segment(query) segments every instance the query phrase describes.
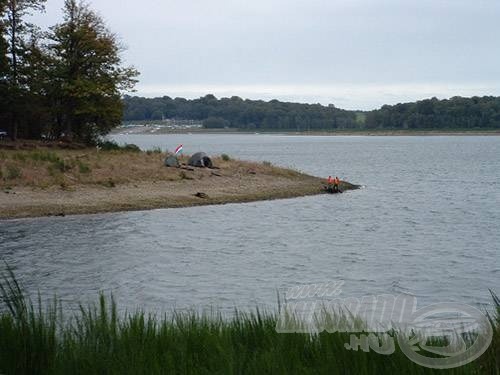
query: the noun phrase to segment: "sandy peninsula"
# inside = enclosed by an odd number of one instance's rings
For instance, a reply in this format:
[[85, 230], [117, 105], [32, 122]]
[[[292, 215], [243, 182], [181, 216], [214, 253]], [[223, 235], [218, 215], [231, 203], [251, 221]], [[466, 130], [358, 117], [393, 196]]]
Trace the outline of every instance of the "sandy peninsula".
[[[323, 193], [323, 179], [292, 170], [274, 166], [269, 163], [247, 162], [219, 156], [213, 157], [215, 169], [195, 168], [184, 165], [180, 168], [164, 167], [165, 154], [160, 152], [124, 151], [105, 151], [94, 149], [53, 149], [38, 148], [30, 149], [0, 150], [0, 219], [57, 215], [80, 214], [217, 204], [297, 197]], [[187, 163], [187, 156], [181, 158], [181, 163]], [[350, 189], [346, 182], [343, 189]]]

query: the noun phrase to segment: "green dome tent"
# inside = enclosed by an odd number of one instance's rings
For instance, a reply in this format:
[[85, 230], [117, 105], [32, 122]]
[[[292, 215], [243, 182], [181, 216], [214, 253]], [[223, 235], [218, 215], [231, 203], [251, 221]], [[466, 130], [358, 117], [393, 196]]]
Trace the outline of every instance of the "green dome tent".
[[206, 153], [202, 152], [198, 152], [198, 153], [193, 154], [188, 161], [188, 165], [196, 167], [201, 167], [212, 168], [213, 164], [211, 160]]

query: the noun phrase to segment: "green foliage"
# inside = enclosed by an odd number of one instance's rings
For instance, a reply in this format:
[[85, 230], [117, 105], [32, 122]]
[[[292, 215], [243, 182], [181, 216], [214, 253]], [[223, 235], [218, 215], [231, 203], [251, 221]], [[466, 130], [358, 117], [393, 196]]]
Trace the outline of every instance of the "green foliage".
[[226, 127], [253, 130], [291, 130], [296, 131], [345, 128], [357, 128], [356, 114], [351, 111], [346, 111], [330, 106], [323, 106], [319, 104], [312, 104], [290, 103], [273, 100], [267, 102], [260, 100], [244, 100], [238, 97], [216, 99], [212, 94], [198, 99], [190, 100], [179, 98], [173, 99], [167, 96], [152, 99], [128, 96], [124, 96], [124, 121], [156, 120], [164, 118], [174, 118], [200, 120], [206, 128], [222, 128]]
[[122, 151], [135, 152], [139, 152], [141, 151], [139, 147], [138, 146], [134, 144], [130, 144], [120, 145], [114, 141], [105, 141], [103, 142], [99, 142], [98, 145], [99, 148], [104, 151]]
[[139, 152], [141, 151], [139, 147], [137, 145], [133, 144], [126, 144], [122, 147], [123, 151], [135, 152]]
[[[8, 49], [9, 49], [9, 45], [7, 41], [4, 36], [6, 31], [6, 22], [0, 22], [0, 77], [5, 77], [9, 72], [9, 61], [7, 57]], [[7, 1], [5, 0], [0, 0], [0, 16], [4, 16], [6, 9], [6, 5]], [[7, 83], [2, 79], [0, 82], [3, 83]]]
[[123, 100], [125, 106], [124, 121], [158, 120], [164, 117], [170, 118], [201, 120], [205, 128], [222, 128], [226, 127], [250, 130], [275, 130], [298, 131], [352, 129], [466, 129], [483, 128], [500, 129], [500, 97], [485, 96], [468, 98], [456, 97], [447, 100], [429, 99], [412, 103], [399, 104], [392, 106], [385, 105], [380, 109], [372, 111], [346, 111], [330, 105], [290, 103], [273, 100], [267, 102], [259, 100], [244, 100], [238, 97], [216, 99], [212, 94], [198, 99], [190, 100], [165, 96], [160, 98], [148, 98], [125, 96]]
[[39, 139], [43, 134], [51, 138], [64, 137], [93, 145], [100, 136], [107, 134], [111, 129], [121, 123], [123, 106], [121, 99], [121, 91], [131, 89], [136, 82], [137, 71], [130, 67], [124, 67], [120, 55], [122, 48], [116, 36], [108, 30], [102, 19], [84, 1], [66, 0], [63, 9], [64, 21], [50, 28], [48, 33], [25, 21], [33, 12], [43, 10], [45, 0], [0, 0], [0, 123], [9, 125], [8, 132], [12, 138], [18, 137]]
[[[121, 314], [113, 298], [107, 298], [101, 294], [95, 304], [83, 305], [70, 316], [63, 316], [60, 302], [55, 299], [51, 302], [42, 303], [40, 297], [35, 305], [25, 294], [10, 269], [0, 283], [0, 372], [7, 374], [173, 374], [181, 373], [254, 374], [421, 374], [497, 374], [500, 329], [498, 312], [492, 319], [494, 334], [492, 343], [486, 353], [474, 362], [452, 370], [436, 370], [422, 367], [410, 361], [397, 346], [393, 354], [385, 355], [369, 352], [346, 350], [344, 345], [350, 341], [348, 333], [336, 332], [311, 335], [298, 333], [276, 333], [277, 317], [271, 313], [243, 313], [236, 311], [233, 318], [225, 318], [216, 313], [202, 315], [188, 312], [178, 312], [162, 318], [141, 312]], [[442, 339], [436, 338], [434, 344], [443, 344]], [[493, 294], [498, 311], [500, 304]]]
[[393, 106], [385, 105], [379, 110], [366, 113], [365, 127], [369, 129], [381, 129], [385, 128], [396, 129], [474, 129], [478, 128], [495, 129], [500, 129], [500, 98], [489, 96], [483, 97], [474, 97], [470, 98], [456, 97], [445, 100], [439, 100], [436, 98], [428, 99], [411, 103], [398, 104]]
[[267, 167], [273, 166], [272, 165], [272, 163], [268, 161], [263, 161], [262, 164]]
[[15, 140], [18, 136], [32, 136], [39, 137], [41, 124], [47, 111], [39, 107], [40, 101], [36, 93], [41, 83], [33, 67], [38, 66], [38, 40], [36, 36], [39, 30], [26, 20], [35, 12], [43, 11], [45, 0], [0, 0], [0, 7], [0, 123], [8, 124], [9, 135]]
[[203, 125], [204, 127], [209, 129], [222, 128], [227, 128], [230, 126], [230, 122], [220, 117], [207, 117], [209, 118], [203, 120]]
[[66, 161], [62, 159], [56, 154], [52, 152], [35, 152], [31, 154], [33, 156], [34, 160], [39, 161], [46, 162], [50, 163], [47, 168], [49, 175], [54, 177], [72, 169], [75, 163], [72, 160]]
[[122, 115], [122, 105], [120, 97], [120, 90], [131, 89], [134, 85], [138, 72], [134, 68], [123, 67], [120, 55], [120, 46], [116, 36], [108, 30], [102, 18], [85, 3], [74, 0], [66, 0], [63, 10], [65, 20], [52, 28], [49, 37], [52, 42], [49, 49], [53, 62], [53, 73], [57, 86], [53, 89], [56, 94], [55, 100], [61, 104], [58, 108], [58, 114], [63, 120], [62, 128], [57, 129], [58, 133], [63, 133], [84, 142], [91, 144], [96, 142], [99, 137], [121, 123]]
[[226, 154], [222, 154], [221, 156], [222, 160], [227, 161], [229, 161], [230, 160], [230, 156]]
[[29, 152], [29, 156], [32, 160], [37, 161], [47, 162], [56, 163], [60, 161], [60, 159], [58, 155], [54, 152], [42, 150], [38, 151], [34, 151], [30, 153]]
[[99, 142], [98, 145], [99, 148], [104, 151], [118, 151], [122, 149], [122, 147], [117, 143], [113, 141], [106, 141], [102, 142]]

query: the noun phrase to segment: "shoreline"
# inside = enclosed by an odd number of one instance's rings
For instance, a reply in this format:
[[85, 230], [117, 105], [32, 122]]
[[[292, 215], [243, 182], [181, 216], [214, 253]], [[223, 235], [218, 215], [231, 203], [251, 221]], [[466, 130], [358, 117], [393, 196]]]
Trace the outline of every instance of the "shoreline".
[[289, 135], [302, 135], [325, 136], [398, 136], [500, 136], [500, 130], [483, 131], [477, 130], [466, 131], [464, 130], [451, 131], [431, 130], [417, 130], [413, 131], [403, 130], [390, 130], [370, 131], [365, 130], [361, 131], [346, 131], [324, 132], [319, 131], [317, 132], [289, 132], [284, 134]]
[[306, 136], [500, 136], [500, 129], [488, 129], [482, 130], [478, 129], [470, 130], [465, 129], [449, 130], [445, 129], [441, 130], [399, 130], [395, 129], [365, 130], [345, 130], [323, 131], [291, 131], [287, 130], [281, 131], [264, 130], [257, 131], [239, 130], [235, 128], [234, 130], [226, 129], [198, 129], [200, 128], [175, 130], [169, 129], [158, 129], [157, 126], [139, 125], [137, 127], [124, 128], [119, 128], [112, 131], [111, 135], [154, 135], [177, 134], [231, 134], [235, 135], [240, 134], [244, 135], [248, 134], [271, 135]]
[[[190, 167], [186, 165], [187, 156], [181, 157], [181, 168], [163, 166], [165, 154], [157, 152], [101, 151], [95, 149], [75, 150], [50, 150], [38, 148], [33, 150], [0, 150], [0, 219], [6, 219], [98, 213], [227, 204], [299, 197], [326, 193], [323, 189], [324, 179], [293, 170], [274, 166], [269, 163], [260, 163], [231, 159], [226, 157], [212, 157], [216, 169]], [[342, 181], [341, 190], [351, 190], [358, 187]]]
[[[221, 192], [216, 189], [207, 188], [197, 189], [196, 185], [189, 187], [189, 191], [180, 195], [173, 195], [169, 189], [176, 189], [170, 182], [163, 181], [121, 185], [114, 187], [111, 192], [109, 188], [96, 186], [81, 186], [72, 191], [55, 188], [40, 190], [35, 190], [25, 187], [17, 188], [8, 193], [4, 193], [0, 199], [0, 220], [4, 220], [41, 217], [108, 213], [173, 208], [180, 208], [211, 205], [221, 205], [235, 203], [243, 203], [301, 197], [324, 194], [321, 188], [322, 179], [309, 176], [292, 189], [282, 190], [285, 184], [289, 183], [289, 179], [278, 179], [275, 184], [270, 184], [248, 192]], [[199, 192], [207, 194], [209, 198], [199, 198], [194, 195]]]

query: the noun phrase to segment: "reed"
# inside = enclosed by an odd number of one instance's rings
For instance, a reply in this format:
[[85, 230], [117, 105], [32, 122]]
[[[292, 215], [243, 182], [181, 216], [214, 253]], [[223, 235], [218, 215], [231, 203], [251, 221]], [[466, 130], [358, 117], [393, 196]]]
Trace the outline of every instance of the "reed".
[[387, 356], [372, 352], [348, 351], [343, 347], [349, 340], [349, 333], [281, 334], [275, 331], [276, 314], [257, 311], [249, 313], [236, 312], [232, 319], [225, 319], [221, 314], [175, 313], [160, 317], [142, 312], [119, 314], [114, 298], [100, 295], [96, 305], [80, 306], [79, 312], [69, 316], [64, 316], [59, 302], [55, 299], [44, 305], [39, 297], [35, 304], [27, 297], [10, 269], [0, 282], [1, 301], [0, 310], [0, 374], [143, 374], [202, 373], [239, 374], [243, 373], [312, 374], [499, 374], [499, 354], [500, 300], [492, 293], [497, 311], [489, 316], [495, 328], [495, 335], [489, 350], [476, 361], [459, 368], [448, 370], [433, 370], [414, 364], [397, 348], [394, 354]]

